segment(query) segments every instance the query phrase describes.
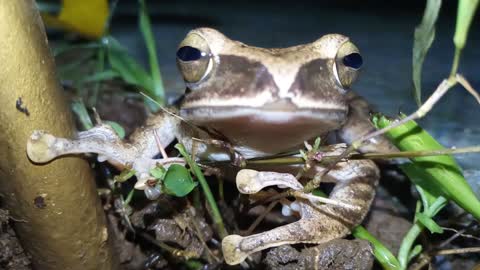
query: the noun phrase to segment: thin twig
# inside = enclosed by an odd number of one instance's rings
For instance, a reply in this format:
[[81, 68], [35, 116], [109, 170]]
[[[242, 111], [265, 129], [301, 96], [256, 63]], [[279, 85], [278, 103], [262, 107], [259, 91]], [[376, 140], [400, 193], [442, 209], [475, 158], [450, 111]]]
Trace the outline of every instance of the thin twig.
[[[344, 151], [341, 155], [335, 155], [324, 157], [320, 163], [335, 163], [336, 160], [348, 160], [371, 159], [383, 159], [406, 158], [420, 157], [429, 156], [448, 155], [457, 154], [476, 153], [480, 152], [480, 146], [468, 146], [470, 147], [456, 148], [449, 148], [434, 150], [407, 151], [397, 152], [373, 153], [355, 153], [348, 155], [344, 155], [348, 150]], [[280, 158], [266, 159], [246, 160], [248, 165], [257, 164], [301, 164], [305, 162], [303, 158], [299, 157], [284, 157]]]
[[156, 140], [157, 147], [161, 153], [163, 158], [168, 158], [168, 156], [165, 150], [163, 145], [161, 144], [160, 139], [158, 135], [156, 128], [154, 131], [155, 142]]
[[468, 248], [465, 248], [451, 249], [435, 251], [433, 254], [437, 256], [440, 255], [451, 255], [456, 254], [475, 253], [480, 253], [480, 247], [472, 247]]
[[471, 85], [466, 79], [466, 78], [459, 74], [456, 75], [456, 80], [474, 97], [479, 104], [480, 104], [480, 95]]
[[475, 222], [472, 221], [464, 228], [460, 230], [456, 230], [452, 228], [444, 227], [442, 227], [443, 230], [448, 231], [453, 231], [454, 233], [453, 235], [438, 245], [437, 246], [436, 248], [438, 249], [442, 248], [446, 246], [454, 240], [459, 237], [469, 238], [471, 239], [480, 240], [480, 238], [477, 237], [469, 234], [464, 234], [464, 232], [465, 232], [473, 226], [474, 226]]
[[255, 221], [251, 224], [247, 230], [246, 230], [244, 235], [251, 235], [252, 233], [255, 229], [261, 222], [270, 211], [276, 206], [279, 201], [277, 200], [275, 200], [270, 203], [260, 216], [257, 217]]

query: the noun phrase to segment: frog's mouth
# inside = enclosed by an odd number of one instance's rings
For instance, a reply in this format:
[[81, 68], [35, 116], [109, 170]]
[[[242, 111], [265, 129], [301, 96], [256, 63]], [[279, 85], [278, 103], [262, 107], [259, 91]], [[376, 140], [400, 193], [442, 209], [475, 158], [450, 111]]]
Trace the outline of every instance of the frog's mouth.
[[298, 120], [299, 119], [308, 119], [319, 124], [326, 122], [343, 122], [347, 114], [347, 110], [343, 109], [306, 109], [282, 110], [265, 107], [258, 108], [246, 107], [198, 107], [194, 108], [180, 109], [181, 116], [188, 120], [195, 122], [213, 122], [217, 120], [224, 120], [240, 118], [249, 118], [252, 123], [256, 122], [265, 124], [272, 123], [280, 124]]
[[197, 107], [195, 108], [182, 109], [180, 112], [181, 116], [193, 124], [213, 130], [220, 134], [230, 142], [236, 145], [240, 145], [245, 146], [260, 152], [273, 154], [289, 150], [294, 149], [307, 140], [321, 136], [340, 127], [346, 119], [347, 114], [347, 110], [317, 109], [276, 110], [272, 108], [228, 107]]

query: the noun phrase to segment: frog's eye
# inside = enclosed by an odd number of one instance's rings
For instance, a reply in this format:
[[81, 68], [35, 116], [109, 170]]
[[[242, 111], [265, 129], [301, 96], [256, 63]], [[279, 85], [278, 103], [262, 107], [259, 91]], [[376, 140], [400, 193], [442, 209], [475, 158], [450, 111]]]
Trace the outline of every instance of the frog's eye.
[[357, 78], [359, 70], [363, 64], [363, 60], [361, 56], [357, 47], [352, 43], [348, 41], [341, 46], [338, 51], [336, 56], [334, 69], [334, 73], [337, 80], [340, 85], [345, 88], [349, 88]]
[[362, 65], [363, 64], [363, 60], [360, 54], [358, 53], [352, 53], [343, 57], [343, 64], [348, 67], [355, 69], [359, 69]]
[[188, 83], [198, 83], [208, 75], [212, 69], [212, 58], [211, 54], [210, 49], [206, 41], [202, 37], [195, 33], [191, 33], [181, 42], [176, 54], [177, 58], [177, 65], [184, 79]]

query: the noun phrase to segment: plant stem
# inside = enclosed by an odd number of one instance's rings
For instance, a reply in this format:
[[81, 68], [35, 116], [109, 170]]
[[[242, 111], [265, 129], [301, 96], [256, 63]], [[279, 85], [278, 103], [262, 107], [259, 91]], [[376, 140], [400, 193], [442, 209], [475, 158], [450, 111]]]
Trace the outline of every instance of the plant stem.
[[174, 147], [176, 147], [189, 165], [197, 178], [202, 188], [205, 195], [207, 201], [212, 211], [212, 218], [217, 228], [219, 236], [222, 239], [228, 235], [228, 233], [225, 228], [221, 215], [215, 200], [210, 188], [200, 168], [191, 158], [182, 144], [178, 144]]
[[[388, 153], [354, 153], [346, 156], [345, 159], [383, 159], [404, 158], [408, 158], [428, 156], [436, 156], [441, 155], [456, 154], [475, 153], [480, 152], [480, 146], [471, 146], [469, 147], [450, 149], [427, 150], [413, 151], [392, 152]], [[301, 164], [305, 162], [301, 157], [283, 157], [279, 158], [274, 158], [251, 160], [246, 160], [246, 163], [250, 165], [255, 164], [255, 165], [264, 164]], [[331, 155], [323, 158], [321, 162], [327, 162], [332, 161], [341, 156], [339, 155]]]
[[410, 229], [403, 239], [399, 250], [398, 256], [398, 260], [400, 264], [400, 268], [403, 269], [407, 269], [408, 263], [409, 254], [411, 250], [413, 245], [417, 238], [423, 230], [424, 226], [418, 223], [415, 223]]
[[373, 248], [373, 252], [375, 257], [384, 269], [400, 269], [400, 265], [398, 261], [392, 253], [377, 239], [366, 230], [363, 226], [359, 225], [352, 230], [352, 234], [358, 239], [363, 239], [368, 241], [372, 244]]
[[454, 55], [451, 71], [449, 77], [449, 79], [455, 79], [455, 77], [457, 73], [458, 68], [461, 54], [462, 50], [462, 49], [457, 47], [455, 50]]

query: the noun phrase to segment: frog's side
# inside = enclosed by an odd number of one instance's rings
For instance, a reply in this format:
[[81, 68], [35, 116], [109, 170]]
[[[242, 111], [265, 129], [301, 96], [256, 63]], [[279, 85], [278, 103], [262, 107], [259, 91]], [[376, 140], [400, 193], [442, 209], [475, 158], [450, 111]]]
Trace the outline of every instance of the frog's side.
[[[342, 141], [349, 143], [354, 139], [373, 130], [368, 118], [368, 106], [365, 101], [348, 90], [356, 78], [361, 64], [361, 57], [356, 47], [347, 37], [337, 34], [325, 35], [313, 43], [282, 49], [268, 49], [253, 47], [229, 39], [215, 30], [201, 27], [190, 32], [180, 45], [177, 54], [177, 63], [187, 85], [187, 92], [177, 111], [173, 109], [184, 121], [165, 112], [152, 117], [144, 127], [133, 134], [129, 142], [122, 142], [107, 126], [100, 126], [88, 131], [80, 132], [77, 140], [60, 139], [41, 132], [34, 132], [27, 149], [30, 158], [35, 161], [45, 162], [58, 156], [70, 153], [92, 152], [99, 153], [100, 158], [125, 165], [131, 165], [137, 172], [137, 188], [144, 189], [149, 178], [148, 170], [157, 163], [182, 162], [178, 160], [153, 160], [158, 151], [158, 142], [165, 147], [176, 138], [185, 144], [187, 149], [192, 149], [192, 137], [203, 139], [215, 139], [227, 142], [239, 153], [246, 158], [275, 154], [300, 148], [304, 141], [334, 132]], [[324, 181], [336, 182], [336, 186], [330, 195], [330, 199], [356, 207], [352, 208], [330, 205], [317, 205], [307, 200], [297, 199], [301, 220], [263, 233], [245, 237], [231, 235], [223, 239], [222, 246], [227, 264], [238, 264], [249, 254], [269, 247], [292, 243], [320, 243], [347, 235], [351, 228], [361, 222], [368, 211], [379, 176], [377, 167], [372, 161], [358, 161], [341, 162], [325, 177]], [[196, 156], [216, 160], [229, 158], [228, 152], [218, 147], [200, 143], [196, 150]], [[360, 151], [395, 151], [394, 147], [383, 137], [376, 137], [364, 146]], [[240, 171], [238, 178], [250, 176], [251, 171]], [[269, 177], [284, 177], [272, 172]], [[314, 171], [322, 171], [322, 167], [316, 166]]]

